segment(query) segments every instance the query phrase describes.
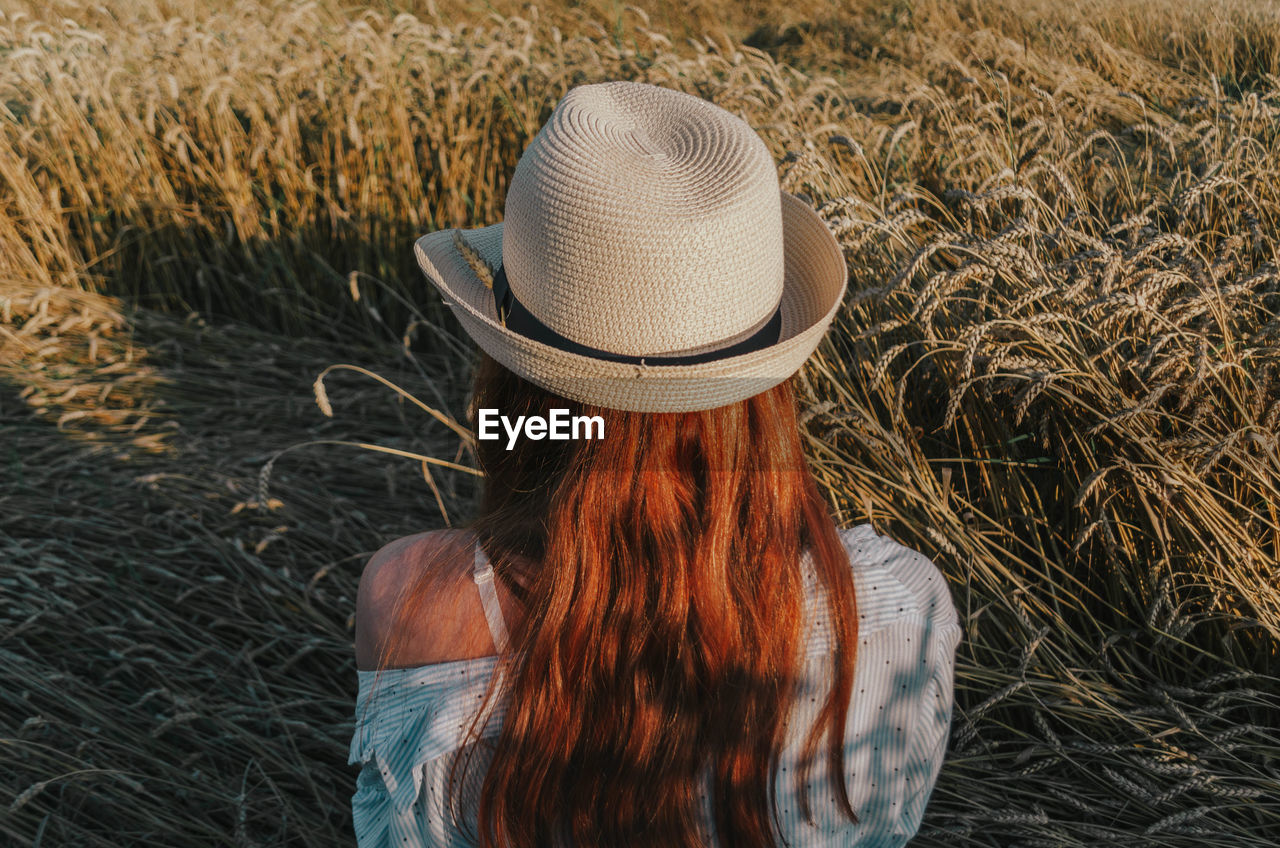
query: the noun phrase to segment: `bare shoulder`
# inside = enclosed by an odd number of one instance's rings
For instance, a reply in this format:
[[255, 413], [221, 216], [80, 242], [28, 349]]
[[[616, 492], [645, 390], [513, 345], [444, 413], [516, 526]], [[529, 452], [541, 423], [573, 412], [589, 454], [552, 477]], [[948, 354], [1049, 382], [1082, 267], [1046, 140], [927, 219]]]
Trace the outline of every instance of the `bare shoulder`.
[[356, 598], [355, 653], [357, 667], [362, 670], [406, 667], [486, 655], [492, 648], [471, 574], [474, 535], [462, 530], [439, 530], [402, 537], [386, 544], [370, 557], [362, 573]]

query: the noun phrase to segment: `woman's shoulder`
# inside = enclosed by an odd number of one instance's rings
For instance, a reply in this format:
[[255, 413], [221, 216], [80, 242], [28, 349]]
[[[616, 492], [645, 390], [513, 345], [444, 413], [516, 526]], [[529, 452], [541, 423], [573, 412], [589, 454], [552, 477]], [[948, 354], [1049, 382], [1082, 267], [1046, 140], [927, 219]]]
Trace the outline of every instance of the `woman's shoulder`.
[[436, 530], [401, 537], [382, 546], [368, 560], [361, 575], [356, 600], [355, 647], [357, 667], [362, 670], [410, 667], [483, 655], [492, 652], [482, 608], [471, 577], [474, 560], [474, 535], [464, 530]]
[[850, 528], [841, 528], [838, 532], [849, 556], [850, 564], [854, 571], [858, 605], [866, 619], [874, 618], [878, 622], [886, 622], [906, 614], [916, 614], [931, 619], [941, 625], [957, 625], [958, 619], [945, 574], [927, 555], [898, 541], [890, 536], [878, 533], [871, 524], [864, 523]]

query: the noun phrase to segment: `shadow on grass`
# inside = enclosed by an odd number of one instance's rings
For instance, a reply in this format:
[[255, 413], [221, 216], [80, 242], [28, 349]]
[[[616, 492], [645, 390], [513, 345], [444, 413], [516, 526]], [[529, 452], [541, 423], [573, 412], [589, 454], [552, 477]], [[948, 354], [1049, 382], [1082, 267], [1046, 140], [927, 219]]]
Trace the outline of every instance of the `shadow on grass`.
[[[351, 638], [356, 580], [366, 556], [391, 537], [443, 525], [440, 511], [414, 464], [344, 447], [316, 446], [291, 452], [275, 464], [268, 503], [259, 503], [259, 470], [275, 451], [311, 439], [356, 439], [454, 456], [451, 434], [367, 379], [337, 374], [329, 382], [336, 418], [322, 417], [310, 393], [315, 374], [334, 361], [355, 361], [428, 397], [397, 345], [345, 346], [287, 339], [243, 326], [210, 326], [143, 310], [128, 315], [128, 333], [100, 338], [90, 362], [87, 339], [46, 329], [39, 343], [58, 352], [0, 373], [0, 558], [3, 589], [0, 713], [7, 738], [0, 779], [13, 802], [0, 833], [21, 844], [124, 845], [215, 845], [233, 838], [267, 844], [350, 845], [351, 776], [345, 766], [355, 691]], [[449, 509], [463, 510], [474, 484], [451, 472], [434, 475]], [[461, 377], [454, 368], [435, 388], [456, 404]]]

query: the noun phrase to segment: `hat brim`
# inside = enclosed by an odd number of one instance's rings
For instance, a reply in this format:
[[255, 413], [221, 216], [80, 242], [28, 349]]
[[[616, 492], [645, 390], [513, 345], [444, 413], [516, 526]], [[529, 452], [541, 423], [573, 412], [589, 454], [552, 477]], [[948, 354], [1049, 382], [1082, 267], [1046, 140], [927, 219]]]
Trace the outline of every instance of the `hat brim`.
[[[492, 293], [453, 244], [452, 230], [440, 230], [420, 237], [414, 245], [419, 265], [476, 343], [493, 358], [518, 375], [555, 394], [587, 404], [622, 410], [649, 412], [696, 411], [730, 404], [772, 388], [798, 371], [817, 346], [839, 308], [847, 283], [847, 268], [840, 245], [819, 215], [800, 199], [784, 191], [781, 195], [784, 253], [784, 281], [781, 302], [782, 327], [778, 343], [747, 353], [704, 362], [678, 365], [648, 365], [614, 362], [560, 350], [509, 330], [499, 322]], [[465, 240], [493, 268], [502, 263], [502, 222], [486, 227], [459, 231]]]

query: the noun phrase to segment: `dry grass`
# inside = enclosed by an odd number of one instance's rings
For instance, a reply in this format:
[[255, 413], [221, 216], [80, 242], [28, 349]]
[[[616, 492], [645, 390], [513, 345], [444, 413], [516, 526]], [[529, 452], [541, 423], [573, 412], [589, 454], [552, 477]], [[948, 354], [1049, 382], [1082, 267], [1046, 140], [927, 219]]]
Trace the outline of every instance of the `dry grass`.
[[426, 292], [406, 245], [424, 230], [499, 221], [506, 179], [523, 147], [570, 85], [626, 77], [692, 91], [744, 116], [771, 146], [785, 188], [807, 195], [841, 237], [853, 278], [847, 307], [805, 377], [814, 464], [847, 522], [865, 521], [934, 557], [948, 574], [964, 625], [951, 747], [918, 842], [922, 845], [1271, 845], [1280, 829], [1280, 452], [1280, 308], [1280, 92], [1277, 13], [1265, 4], [961, 2], [718, 4], [530, 8], [422, 1], [410, 16], [286, 2], [210, 7], [192, 0], [149, 12], [60, 4], [0, 18], [0, 503], [1, 802], [0, 835], [19, 844], [350, 844], [351, 604], [361, 559], [388, 537], [466, 516], [475, 490], [469, 475], [322, 443], [357, 441], [467, 465], [465, 439], [417, 405], [365, 376], [337, 370], [325, 379], [332, 420], [315, 407], [311, 384], [325, 367], [344, 360], [387, 376], [446, 418], [462, 410], [466, 342]]

